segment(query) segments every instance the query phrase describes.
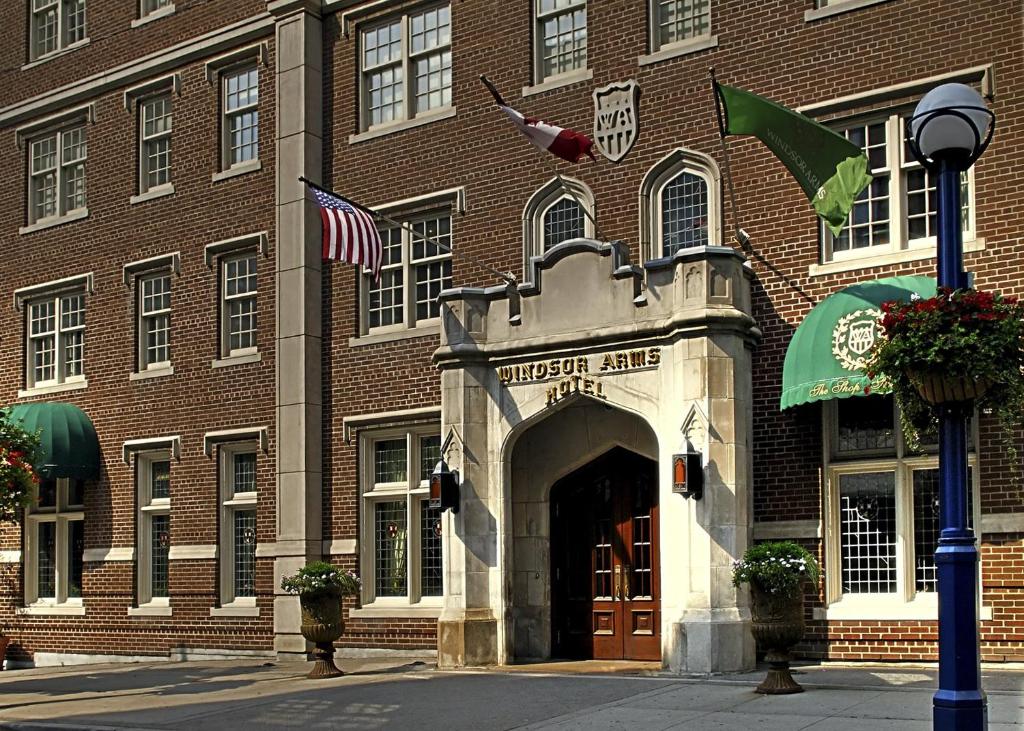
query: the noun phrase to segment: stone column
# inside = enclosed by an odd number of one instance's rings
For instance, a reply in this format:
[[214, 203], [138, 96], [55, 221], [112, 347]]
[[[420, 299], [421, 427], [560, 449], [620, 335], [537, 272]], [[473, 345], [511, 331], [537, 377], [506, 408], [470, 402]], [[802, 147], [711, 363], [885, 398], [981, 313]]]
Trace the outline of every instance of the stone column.
[[308, 198], [298, 177], [302, 175], [319, 182], [322, 168], [322, 24], [319, 0], [272, 0], [266, 7], [276, 20], [276, 260], [276, 409], [277, 465], [274, 630], [274, 646], [279, 656], [305, 655], [308, 645], [299, 632], [301, 620], [298, 598], [280, 593], [281, 576], [293, 573], [309, 560], [322, 557], [321, 476], [322, 465], [321, 290], [321, 227], [318, 209]]

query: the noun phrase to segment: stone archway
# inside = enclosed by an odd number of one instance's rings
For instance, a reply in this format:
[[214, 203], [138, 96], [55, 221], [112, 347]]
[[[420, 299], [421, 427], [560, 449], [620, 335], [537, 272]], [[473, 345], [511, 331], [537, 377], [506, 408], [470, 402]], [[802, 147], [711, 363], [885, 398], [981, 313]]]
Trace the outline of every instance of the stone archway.
[[658, 459], [657, 437], [649, 425], [638, 415], [584, 397], [580, 397], [528, 427], [508, 447], [511, 469], [511, 550], [507, 556], [505, 569], [511, 580], [507, 597], [506, 636], [510, 656], [516, 660], [546, 659], [552, 656], [552, 601], [550, 491], [557, 481], [618, 446], [651, 460]]

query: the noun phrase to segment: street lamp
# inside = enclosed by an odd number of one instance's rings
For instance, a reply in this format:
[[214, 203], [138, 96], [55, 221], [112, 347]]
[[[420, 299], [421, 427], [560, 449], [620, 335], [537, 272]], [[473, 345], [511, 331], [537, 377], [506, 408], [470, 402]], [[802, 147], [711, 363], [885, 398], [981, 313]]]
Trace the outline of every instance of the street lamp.
[[[939, 688], [933, 699], [933, 729], [983, 729], [987, 727], [986, 697], [981, 688], [978, 625], [977, 619], [978, 555], [974, 533], [967, 520], [967, 411], [963, 404], [940, 405], [939, 452], [940, 488], [940, 535], [935, 556], [939, 599]], [[976, 90], [962, 84], [942, 84], [924, 96], [910, 121], [909, 146], [914, 156], [937, 180], [938, 286], [954, 289], [967, 288], [967, 280], [962, 264], [961, 175], [985, 152], [994, 131], [995, 119]]]

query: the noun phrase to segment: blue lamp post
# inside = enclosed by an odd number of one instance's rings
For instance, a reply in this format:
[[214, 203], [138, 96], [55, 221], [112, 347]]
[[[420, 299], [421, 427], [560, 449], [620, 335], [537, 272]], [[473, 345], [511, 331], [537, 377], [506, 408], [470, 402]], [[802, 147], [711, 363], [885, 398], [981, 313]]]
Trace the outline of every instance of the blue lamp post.
[[[978, 554], [974, 532], [968, 523], [967, 478], [967, 407], [963, 403], [940, 406], [939, 451], [940, 489], [940, 535], [935, 556], [939, 599], [939, 688], [933, 699], [933, 729], [975, 730], [987, 728], [986, 694], [981, 690], [978, 623]], [[976, 90], [961, 84], [946, 84], [933, 89], [920, 101], [910, 122], [909, 142], [912, 153], [931, 174], [937, 175], [938, 263], [938, 285], [955, 289], [967, 287], [967, 278], [962, 265], [961, 176], [984, 152], [992, 137], [996, 120]]]

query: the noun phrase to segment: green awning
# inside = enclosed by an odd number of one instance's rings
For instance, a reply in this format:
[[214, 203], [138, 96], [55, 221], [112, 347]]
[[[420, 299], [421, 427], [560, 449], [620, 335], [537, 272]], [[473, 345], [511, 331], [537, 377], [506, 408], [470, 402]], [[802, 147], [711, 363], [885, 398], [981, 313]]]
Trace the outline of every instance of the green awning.
[[823, 400], [864, 395], [864, 388], [871, 382], [861, 370], [877, 334], [877, 319], [881, 317], [880, 304], [893, 300], [909, 301], [914, 292], [924, 298], [934, 296], [936, 292], [935, 278], [920, 276], [899, 276], [853, 285], [831, 295], [814, 307], [794, 333], [785, 356], [780, 409]]
[[80, 408], [71, 404], [54, 402], [37, 402], [13, 405], [9, 411], [9, 421], [18, 422], [29, 432], [39, 431], [41, 442], [40, 458], [35, 467], [41, 476], [49, 478], [74, 478], [91, 479], [99, 476], [100, 458], [98, 438], [91, 420]]

